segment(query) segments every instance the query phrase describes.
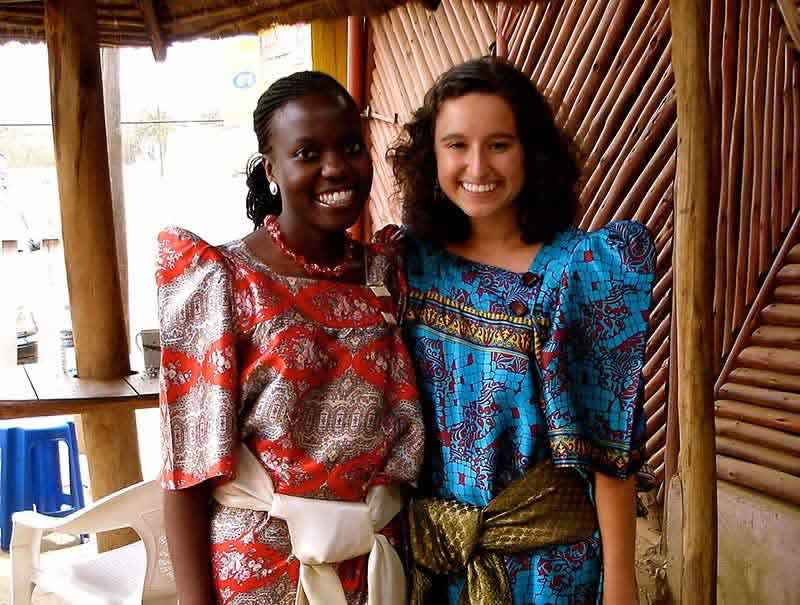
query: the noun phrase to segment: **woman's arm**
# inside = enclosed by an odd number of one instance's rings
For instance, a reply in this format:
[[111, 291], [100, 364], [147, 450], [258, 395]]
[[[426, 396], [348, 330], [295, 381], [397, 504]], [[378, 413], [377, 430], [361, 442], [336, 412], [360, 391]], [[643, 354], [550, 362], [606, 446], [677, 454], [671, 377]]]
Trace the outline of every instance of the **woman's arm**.
[[633, 605], [638, 603], [638, 595], [635, 577], [635, 541], [636, 521], [635, 476], [622, 480], [600, 473], [595, 473], [595, 486], [598, 518], [602, 542], [604, 575], [603, 586], [603, 605]]
[[215, 605], [215, 600], [211, 577], [209, 525], [209, 504], [211, 488], [209, 482], [205, 481], [197, 485], [180, 490], [164, 490], [164, 503], [165, 525], [171, 559], [176, 580], [178, 595], [181, 605]]

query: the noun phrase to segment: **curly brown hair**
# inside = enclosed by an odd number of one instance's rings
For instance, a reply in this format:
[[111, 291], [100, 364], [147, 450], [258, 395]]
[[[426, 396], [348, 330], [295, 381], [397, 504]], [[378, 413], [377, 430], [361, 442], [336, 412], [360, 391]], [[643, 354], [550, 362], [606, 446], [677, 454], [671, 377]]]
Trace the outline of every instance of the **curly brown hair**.
[[471, 229], [468, 217], [442, 193], [437, 182], [434, 133], [438, 112], [447, 100], [473, 93], [495, 94], [507, 101], [512, 108], [525, 157], [525, 183], [516, 201], [522, 238], [527, 243], [546, 241], [575, 222], [578, 206], [581, 167], [575, 143], [556, 125], [550, 107], [531, 81], [515, 67], [502, 59], [485, 57], [460, 64], [445, 72], [427, 92], [423, 104], [405, 125], [399, 138], [387, 152], [386, 157], [393, 169], [403, 210], [403, 223], [419, 236], [438, 242], [462, 242], [469, 238]]

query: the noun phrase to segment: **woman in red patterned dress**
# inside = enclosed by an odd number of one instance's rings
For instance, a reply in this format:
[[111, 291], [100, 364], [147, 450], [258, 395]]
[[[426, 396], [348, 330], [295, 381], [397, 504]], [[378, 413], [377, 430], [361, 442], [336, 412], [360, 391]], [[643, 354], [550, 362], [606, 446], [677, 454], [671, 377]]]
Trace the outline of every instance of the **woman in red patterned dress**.
[[[257, 230], [241, 239], [216, 248], [183, 229], [167, 229], [159, 235], [158, 281], [162, 347], [161, 397], [163, 481], [168, 539], [181, 605], [294, 604], [298, 594], [312, 603], [367, 604], [373, 563], [365, 554], [327, 566], [298, 561], [297, 528], [278, 518], [276, 505], [250, 508], [218, 495], [241, 479], [245, 461], [257, 460], [258, 490], [267, 485], [283, 503], [367, 503], [377, 490], [391, 490], [415, 482], [422, 454], [423, 430], [412, 364], [398, 328], [404, 289], [400, 273], [384, 249], [354, 243], [344, 231], [358, 219], [371, 188], [372, 170], [355, 102], [333, 78], [317, 72], [301, 72], [275, 82], [261, 97], [253, 116], [260, 154], [248, 165], [247, 211]], [[308, 581], [328, 568], [339, 581], [332, 591], [314, 594]], [[387, 603], [405, 598], [398, 591], [377, 593], [371, 578], [369, 602]], [[343, 525], [328, 516], [318, 527]]]

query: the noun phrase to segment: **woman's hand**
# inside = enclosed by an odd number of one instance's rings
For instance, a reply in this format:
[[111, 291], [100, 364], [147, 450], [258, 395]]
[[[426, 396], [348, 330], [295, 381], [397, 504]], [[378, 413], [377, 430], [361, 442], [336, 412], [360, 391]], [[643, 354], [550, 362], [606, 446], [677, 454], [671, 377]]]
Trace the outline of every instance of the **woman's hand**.
[[595, 474], [595, 489], [598, 518], [602, 542], [604, 575], [603, 584], [603, 605], [637, 605], [639, 601], [635, 575], [635, 545], [636, 519], [635, 476], [622, 480], [600, 473]]

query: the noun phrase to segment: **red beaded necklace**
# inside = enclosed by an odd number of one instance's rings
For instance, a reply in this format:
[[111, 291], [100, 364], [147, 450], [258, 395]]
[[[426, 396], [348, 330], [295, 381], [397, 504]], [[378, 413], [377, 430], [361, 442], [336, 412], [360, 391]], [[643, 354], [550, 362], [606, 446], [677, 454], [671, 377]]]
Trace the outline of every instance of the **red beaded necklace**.
[[305, 257], [291, 249], [286, 243], [280, 229], [277, 216], [272, 215], [265, 222], [265, 227], [272, 240], [285, 256], [290, 258], [301, 267], [309, 275], [328, 277], [340, 277], [353, 266], [355, 257], [356, 245], [347, 232], [345, 232], [344, 253], [341, 262], [334, 265], [322, 265], [318, 263], [306, 261]]

